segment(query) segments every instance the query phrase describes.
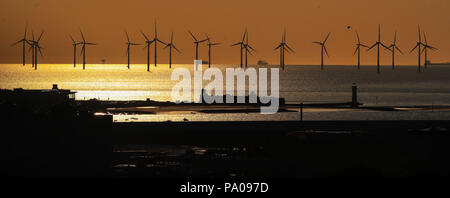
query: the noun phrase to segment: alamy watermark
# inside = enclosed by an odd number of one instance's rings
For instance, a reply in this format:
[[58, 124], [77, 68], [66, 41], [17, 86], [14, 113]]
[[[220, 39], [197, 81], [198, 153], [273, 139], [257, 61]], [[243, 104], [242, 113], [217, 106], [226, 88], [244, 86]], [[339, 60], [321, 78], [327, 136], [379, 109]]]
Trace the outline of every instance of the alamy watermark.
[[[205, 103], [209, 104], [218, 103], [224, 103], [231, 104], [236, 103], [241, 104], [246, 103], [247, 96], [245, 95], [246, 89], [246, 80], [248, 76], [248, 98], [247, 102], [251, 104], [261, 104], [260, 111], [263, 114], [273, 114], [278, 112], [279, 106], [279, 68], [270, 68], [270, 94], [269, 96], [268, 83], [267, 68], [259, 68], [258, 72], [252, 67], [246, 69], [240, 68], [226, 68], [225, 89], [223, 81], [224, 79], [222, 71], [217, 68], [208, 68], [203, 73], [201, 60], [194, 60], [194, 73], [193, 77], [194, 95], [192, 102], [192, 83], [191, 72], [186, 68], [178, 68], [174, 69], [171, 76], [171, 80], [180, 80], [172, 89], [171, 98], [177, 103], [193, 103]], [[211, 81], [207, 85], [203, 87], [203, 80], [207, 80]], [[235, 94], [235, 80], [236, 78], [236, 95]], [[224, 97], [224, 90], [226, 95]], [[214, 89], [214, 95], [212, 91]]]

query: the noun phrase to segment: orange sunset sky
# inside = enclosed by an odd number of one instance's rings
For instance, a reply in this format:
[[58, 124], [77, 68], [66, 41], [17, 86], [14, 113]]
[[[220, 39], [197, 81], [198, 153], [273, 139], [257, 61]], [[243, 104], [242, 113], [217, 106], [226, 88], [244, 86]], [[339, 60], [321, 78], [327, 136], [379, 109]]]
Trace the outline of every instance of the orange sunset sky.
[[[0, 63], [21, 63], [21, 48], [10, 45], [21, 38], [27, 20], [36, 35], [42, 30], [46, 32], [41, 42], [45, 56], [40, 59], [40, 63], [72, 63], [73, 55], [71, 42], [68, 35], [72, 34], [77, 40], [81, 39], [78, 29], [83, 28], [87, 41], [98, 43], [98, 46], [87, 47], [87, 63], [99, 63], [102, 58], [108, 63], [126, 63], [126, 41], [124, 30], [128, 30], [133, 41], [143, 43], [143, 38], [139, 32], [140, 28], [153, 38], [154, 19], [157, 18], [160, 39], [167, 42], [170, 38], [170, 32], [174, 31], [174, 43], [183, 53], [174, 55], [174, 63], [192, 63], [194, 58], [194, 47], [188, 29], [202, 39], [207, 32], [215, 42], [223, 43], [213, 49], [213, 63], [239, 64], [239, 48], [230, 45], [239, 41], [246, 26], [249, 32], [249, 42], [257, 51], [248, 61], [253, 64], [258, 60], [265, 60], [272, 64], [279, 64], [279, 52], [273, 50], [280, 41], [283, 28], [287, 28], [287, 42], [297, 52], [292, 55], [286, 55], [286, 64], [312, 64], [316, 65], [320, 63], [320, 47], [312, 44], [312, 41], [320, 41], [325, 37], [327, 32], [332, 32], [327, 48], [332, 58], [324, 60], [326, 64], [343, 65], [355, 64], [356, 59], [353, 55], [356, 40], [354, 31], [357, 29], [364, 44], [373, 44], [377, 38], [377, 25], [382, 24], [382, 41], [388, 45], [393, 41], [394, 31], [398, 31], [398, 44], [405, 55], [397, 56], [398, 64], [405, 65], [417, 65], [417, 54], [408, 54], [417, 40], [417, 24], [421, 25], [427, 34], [429, 44], [440, 50], [429, 54], [432, 62], [450, 62], [450, 0], [275, 0], [167, 0], [161, 1], [144, 0], [0, 0]], [[132, 63], [146, 63], [146, 52], [140, 46], [132, 48]], [[362, 53], [362, 64], [376, 64], [376, 50]], [[168, 50], [164, 50], [160, 46], [158, 62], [168, 63]], [[391, 61], [390, 54], [383, 49], [381, 58], [382, 64], [389, 65]], [[200, 45], [200, 58], [207, 59], [207, 45]]]

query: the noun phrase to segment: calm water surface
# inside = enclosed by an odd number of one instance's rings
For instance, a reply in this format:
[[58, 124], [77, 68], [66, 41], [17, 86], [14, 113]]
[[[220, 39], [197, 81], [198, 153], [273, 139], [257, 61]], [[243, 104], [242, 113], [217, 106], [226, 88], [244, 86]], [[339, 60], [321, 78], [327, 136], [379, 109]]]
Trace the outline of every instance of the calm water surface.
[[[367, 105], [450, 105], [450, 66], [432, 66], [418, 74], [416, 66], [401, 66], [393, 70], [389, 67], [382, 67], [381, 75], [376, 73], [376, 68], [372, 66], [365, 66], [359, 70], [351, 66], [327, 66], [323, 72], [318, 66], [289, 66], [286, 71], [280, 71], [280, 96], [286, 99], [287, 103], [295, 103], [304, 102], [308, 103], [325, 102], [346, 102], [351, 100], [351, 83], [357, 83], [359, 90], [359, 101]], [[28, 65], [24, 66], [16, 64], [0, 64], [0, 89], [22, 88], [27, 89], [49, 89], [54, 84], [58, 84], [59, 88], [77, 91], [76, 100], [86, 100], [94, 98], [105, 100], [144, 100], [148, 98], [159, 101], [171, 101], [171, 89], [178, 82], [170, 80], [172, 70], [165, 64], [161, 64], [156, 67], [151, 66], [151, 72], [146, 72], [146, 65], [133, 65], [127, 70], [126, 65], [94, 64], [87, 65], [85, 71], [80, 64], [75, 68], [69, 64], [40, 64], [37, 72]], [[438, 119], [450, 119], [450, 114], [445, 111], [415, 112], [403, 112], [399, 113], [385, 112], [355, 111], [337, 112], [305, 112], [305, 119]], [[201, 114], [155, 115], [146, 115], [145, 118], [131, 119], [122, 115], [115, 116], [116, 120], [140, 121], [168, 120], [177, 121], [185, 119], [192, 120], [285, 120], [298, 119], [298, 113], [281, 113], [271, 116], [267, 116], [248, 114], [243, 115], [219, 114], [205, 116]], [[183, 67], [193, 71], [193, 64], [180, 64], [171, 66], [174, 68]], [[224, 67], [233, 67], [229, 65], [215, 65], [225, 74]], [[204, 81], [205, 86], [209, 81]]]

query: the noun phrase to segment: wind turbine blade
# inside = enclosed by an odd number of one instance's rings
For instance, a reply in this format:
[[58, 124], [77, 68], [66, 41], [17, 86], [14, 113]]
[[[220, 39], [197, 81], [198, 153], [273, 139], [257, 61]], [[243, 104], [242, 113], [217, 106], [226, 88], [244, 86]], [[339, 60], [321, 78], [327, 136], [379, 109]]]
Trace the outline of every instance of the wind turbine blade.
[[294, 53], [296, 52], [286, 44], [285, 45], [287, 48], [288, 50], [289, 48], [288, 52], [289, 50]]
[[295, 52], [285, 47], [283, 48], [290, 54], [296, 53]]
[[421, 51], [421, 55], [427, 50], [425, 49]]
[[323, 47], [325, 52], [327, 56], [328, 58], [329, 56], [329, 54], [328, 54], [326, 46], [324, 45]]
[[363, 47], [369, 48], [369, 46], [362, 44], [359, 45]]
[[80, 52], [80, 56], [82, 56], [82, 53], [85, 48], [85, 46], [84, 44]]
[[44, 31], [42, 31], [38, 39], [37, 40], [38, 43], [41, 39], [44, 33]]
[[23, 40], [23, 39], [20, 40], [12, 44], [11, 46], [14, 46], [24, 41]]
[[73, 43], [73, 44], [77, 44], [76, 43], [72, 36], [69, 34], [69, 36], [71, 39]]
[[256, 52], [256, 50], [252, 47], [249, 45], [247, 45], [249, 49], [250, 48], [252, 50]]
[[155, 27], [155, 34], [154, 38], [157, 38], [157, 22], [156, 17], [154, 21]]
[[420, 25], [418, 25], [418, 31], [419, 39], [419, 43], [421, 43], [421, 36]]
[[157, 41], [165, 45], [168, 45], [166, 43], [158, 39], [155, 41]]
[[[393, 52], [395, 49], [395, 47], [391, 45], [392, 46], [387, 47], [389, 48], [384, 48], [384, 50], [389, 50], [387, 51]], [[392, 49], [391, 50], [391, 48], [392, 48]]]
[[331, 33], [332, 32], [329, 32], [323, 43], [325, 44], [329, 37]]
[[276, 50], [280, 48], [281, 47], [283, 46], [281, 44], [277, 46], [274, 50]]
[[290, 54], [294, 53], [292, 52], [288, 49], [289, 48], [283, 47], [283, 50], [287, 50], [285, 51], [288, 52]]
[[427, 44], [427, 40], [425, 31], [423, 31], [424, 39], [426, 46]]
[[379, 23], [378, 28], [378, 40], [380, 43], [381, 37], [381, 28]]
[[128, 34], [126, 30], [125, 32], [128, 44], [129, 43], [130, 43], [129, 35]]
[[181, 53], [181, 51], [176, 48], [174, 44], [173, 47], [177, 52]]
[[360, 48], [360, 46], [357, 46], [355, 49], [353, 56], [355, 55]]
[[395, 32], [394, 37], [394, 42], [393, 42], [395, 46], [396, 43], [397, 38], [396, 40], [397, 37], [397, 32]]
[[295, 53], [295, 51], [288, 49], [287, 51], [291, 53]]
[[23, 39], [26, 39], [27, 32], [28, 24], [29, 23], [26, 23], [24, 35]]
[[245, 28], [245, 33], [244, 31], [243, 37], [241, 42], [244, 43], [245, 38], [247, 34], [247, 28]]
[[148, 43], [149, 41], [149, 39], [148, 38], [142, 30], [140, 31], [143, 36]]
[[312, 43], [320, 45], [322, 45], [322, 43], [318, 42], [312, 42]]
[[191, 31], [189, 29], [188, 31], [189, 33], [196, 42], [198, 42], [198, 41]]
[[420, 45], [418, 44], [409, 52], [411, 53]]
[[243, 43], [239, 42], [237, 43], [236, 43], [230, 46], [234, 46], [242, 44]]
[[81, 37], [82, 35], [83, 42], [85, 42], [85, 38], [83, 33], [81, 29], [80, 28]]
[[391, 49], [382, 43], [379, 43], [386, 49]]
[[250, 50], [249, 51], [247, 47], [246, 50], [249, 54], [253, 56], [253, 55]]
[[37, 46], [39, 52], [42, 57], [43, 55], [43, 54], [41, 50], [41, 47], [39, 46]]
[[367, 51], [369, 51], [377, 45], [379, 43], [375, 43], [375, 44], [370, 47], [369, 47]]
[[356, 30], [356, 33], [358, 44], [360, 44], [360, 38], [358, 32]]
[[169, 44], [170, 45], [166, 45], [163, 49], [165, 49], [171, 45]]
[[249, 41], [248, 43], [249, 35], [247, 33], [246, 39], [246, 43], [248, 46]]
[[401, 49], [396, 46], [394, 46], [396, 50], [397, 49], [402, 55], [404, 53], [400, 50]]

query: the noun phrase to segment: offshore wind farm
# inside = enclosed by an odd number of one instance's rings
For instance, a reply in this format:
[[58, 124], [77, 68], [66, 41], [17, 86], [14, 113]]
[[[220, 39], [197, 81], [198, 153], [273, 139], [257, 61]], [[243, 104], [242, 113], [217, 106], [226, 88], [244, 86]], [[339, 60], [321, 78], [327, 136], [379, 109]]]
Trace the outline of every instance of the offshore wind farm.
[[[395, 50], [403, 54], [403, 53], [397, 45], [397, 32], [394, 33], [393, 43], [388, 46], [381, 41], [381, 26], [378, 24], [378, 40], [370, 47], [361, 43], [358, 32], [355, 30], [357, 38], [356, 48], [354, 54], [358, 54], [357, 65], [358, 70], [361, 65], [361, 47], [366, 47], [368, 52], [376, 46], [377, 52], [377, 61], [376, 63], [377, 73], [380, 73], [380, 46], [392, 53], [392, 69], [395, 69]], [[37, 52], [39, 51], [40, 55], [43, 56], [39, 42], [41, 40], [44, 30], [41, 34], [35, 41], [33, 31], [32, 33], [32, 38], [28, 39], [27, 36], [28, 25], [26, 25], [23, 38], [11, 45], [16, 47], [18, 44], [22, 44], [22, 65], [26, 65], [26, 59], [27, 53], [25, 49], [27, 45], [30, 47], [32, 58], [32, 65], [37, 71]], [[419, 40], [411, 51], [410, 53], [417, 48], [418, 50], [418, 71], [420, 72], [421, 65], [427, 66], [429, 64], [428, 55], [428, 49], [435, 51], [438, 49], [427, 44], [425, 32], [423, 32], [423, 38], [426, 42], [422, 44], [422, 35], [419, 25], [418, 29], [419, 35]], [[248, 68], [248, 54], [252, 55], [257, 51], [248, 43], [249, 35], [246, 27], [241, 41], [233, 44], [231, 46], [240, 46], [240, 68]], [[150, 71], [150, 46], [154, 44], [154, 65], [157, 66], [157, 41], [167, 47], [172, 46], [158, 39], [156, 20], [155, 21], [155, 31], [154, 38], [150, 40], [144, 32], [140, 31], [144, 38], [145, 48], [147, 48], [147, 71]], [[211, 59], [211, 47], [221, 43], [211, 43], [207, 33], [205, 33], [205, 38], [198, 40], [190, 30], [189, 30], [187, 31], [194, 41], [194, 60], [199, 60], [199, 47], [203, 42], [208, 48], [208, 66]], [[86, 45], [98, 45], [95, 43], [86, 42], [83, 32], [80, 30], [82, 42], [76, 42], [70, 34], [69, 37], [71, 39], [74, 52], [74, 68], [76, 68], [76, 49], [77, 45], [82, 45], [81, 55], [83, 56], [83, 69], [85, 69], [86, 59], [85, 57], [86, 51], [85, 52]], [[286, 33], [284, 29], [281, 44], [275, 48], [275, 50], [280, 49], [280, 62], [279, 66], [283, 71], [285, 67], [285, 51], [291, 53], [295, 52], [286, 44]], [[330, 31], [322, 42], [314, 41], [313, 43], [321, 46], [320, 67], [322, 71], [324, 68], [324, 53], [328, 58], [329, 56], [326, 45], [331, 33]], [[139, 43], [131, 42], [127, 31], [125, 31], [127, 41], [126, 43], [127, 47], [126, 51], [127, 63], [128, 70], [130, 67], [131, 46], [140, 45]], [[172, 59], [169, 57], [169, 65], [172, 65]], [[173, 40], [173, 31], [171, 34], [171, 40]], [[424, 54], [425, 59], [420, 60]], [[178, 53], [180, 49], [175, 48]], [[168, 51], [171, 55], [171, 50]]]
[[[367, 105], [377, 105], [382, 104], [390, 106], [407, 105], [448, 105], [447, 85], [442, 85], [447, 81], [446, 76], [436, 79], [438, 84], [427, 87], [419, 86], [421, 77], [411, 73], [409, 68], [416, 66], [399, 66], [403, 68], [394, 70], [396, 63], [396, 51], [403, 55], [397, 43], [397, 31], [395, 31], [392, 44], [384, 44], [381, 39], [381, 25], [378, 25], [377, 40], [373, 45], [369, 46], [361, 43], [359, 31], [346, 27], [356, 34], [356, 44], [351, 44], [356, 46], [353, 56], [357, 55], [356, 69], [342, 65], [331, 65], [325, 69], [324, 62], [325, 54], [328, 58], [327, 42], [330, 38], [331, 32], [327, 33], [323, 40], [312, 42], [320, 46], [320, 63], [317, 70], [314, 65], [304, 65], [286, 64], [285, 51], [289, 53], [291, 57], [296, 55], [293, 49], [286, 42], [286, 27], [282, 32], [281, 41], [275, 49], [279, 51], [279, 64], [272, 64], [268, 67], [281, 69], [281, 85], [280, 94], [288, 103], [297, 104], [302, 102], [317, 103], [329, 103], [345, 101], [349, 98], [347, 90], [352, 83], [362, 86], [366, 93], [361, 94], [365, 99], [361, 100]], [[70, 34], [69, 37], [73, 47], [73, 68], [69, 69], [62, 64], [44, 64], [43, 71], [37, 70], [37, 51], [42, 56], [41, 48], [39, 44], [44, 32], [35, 40], [33, 31], [31, 38], [26, 37], [29, 28], [27, 24], [22, 39], [13, 44], [13, 46], [30, 47], [34, 72], [43, 72], [38, 75], [30, 75], [26, 82], [32, 84], [15, 83], [9, 82], [21, 76], [20, 71], [25, 72], [28, 67], [18, 66], [11, 73], [12, 65], [4, 66], [2, 71], [7, 72], [8, 77], [2, 79], [1, 88], [6, 89], [20, 88], [33, 89], [43, 89], [53, 84], [58, 84], [66, 88], [77, 91], [76, 100], [144, 100], [169, 101], [174, 102], [170, 97], [171, 88], [175, 84], [170, 79], [169, 73], [173, 66], [177, 68], [182, 67], [192, 69], [192, 64], [186, 63], [182, 64], [173, 62], [173, 49], [181, 55], [181, 50], [174, 45], [174, 32], [170, 32], [170, 40], [164, 42], [158, 38], [157, 21], [154, 19], [154, 33], [152, 38], [141, 31], [137, 32], [142, 34], [141, 42], [145, 44], [144, 51], [146, 59], [138, 61], [135, 57], [134, 62], [142, 62], [131, 66], [131, 46], [138, 46], [140, 43], [131, 40], [128, 31], [125, 31], [126, 45], [127, 71], [121, 69], [115, 64], [92, 64], [89, 69], [93, 72], [84, 74], [77, 70], [77, 46], [81, 45], [80, 55], [82, 58], [83, 70], [86, 70], [86, 45], [97, 45], [97, 43], [87, 42], [83, 33], [80, 28], [81, 41], [76, 41]], [[248, 62], [249, 56], [258, 52], [249, 44], [249, 32], [247, 26], [238, 42], [222, 46], [223, 42], [213, 42], [206, 32], [203, 37], [196, 36], [189, 29], [186, 34], [191, 37], [194, 47], [193, 60], [201, 59], [200, 49], [207, 49], [207, 61], [203, 61], [209, 68], [214, 67], [225, 73], [226, 67], [247, 69], [251, 67], [262, 67], [266, 66]], [[238, 48], [240, 61], [235, 64], [211, 64], [211, 50], [212, 46]], [[437, 51], [437, 48], [428, 45], [425, 34], [418, 26], [419, 39], [412, 51], [418, 48], [418, 74], [422, 71], [421, 66], [429, 63], [427, 50]], [[361, 52], [369, 51], [377, 47], [376, 71], [370, 65], [361, 70]], [[163, 50], [168, 49], [168, 61], [163, 63], [168, 67], [157, 67], [158, 53], [157, 43], [163, 44]], [[392, 65], [381, 65], [380, 57], [389, 57], [381, 52], [381, 48], [390, 52], [392, 57]], [[382, 76], [375, 81], [380, 81], [377, 86], [373, 86], [364, 79], [372, 79], [371, 70], [377, 75]], [[41, 79], [44, 73], [49, 73], [52, 69], [59, 76], [67, 76], [63, 79], [45, 77]], [[306, 76], [322, 76], [324, 72], [331, 79], [313, 80], [304, 80]], [[446, 67], [430, 67], [426, 73], [433, 73], [437, 70], [447, 74]], [[411, 97], [412, 102], [397, 101], [399, 97]], [[26, 64], [27, 51], [22, 51], [22, 65]], [[335, 82], [342, 82], [338, 79], [352, 79], [352, 82], [344, 81], [348, 84], [332, 83], [331, 78]], [[421, 96], [416, 98], [407, 95], [418, 90]], [[294, 80], [299, 87], [292, 87], [286, 79]], [[100, 77], [93, 77], [100, 71], [108, 71]], [[381, 68], [385, 68], [392, 67], [392, 72], [385, 71], [381, 72]], [[149, 75], [144, 73], [149, 73], [152, 60], [155, 67]], [[400, 82], [392, 78], [396, 75], [402, 75]], [[150, 48], [153, 48], [154, 58], [150, 60]], [[245, 86], [245, 92], [250, 94], [249, 88]], [[396, 97], [383, 97], [392, 94]], [[441, 95], [434, 94], [437, 89]], [[146, 62], [146, 68], [141, 64]], [[371, 119], [370, 115], [364, 119]], [[423, 55], [426, 59], [420, 59]], [[204, 80], [205, 85], [209, 82]], [[312, 46], [303, 46], [309, 48]]]

